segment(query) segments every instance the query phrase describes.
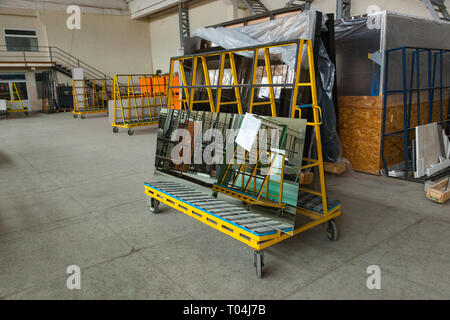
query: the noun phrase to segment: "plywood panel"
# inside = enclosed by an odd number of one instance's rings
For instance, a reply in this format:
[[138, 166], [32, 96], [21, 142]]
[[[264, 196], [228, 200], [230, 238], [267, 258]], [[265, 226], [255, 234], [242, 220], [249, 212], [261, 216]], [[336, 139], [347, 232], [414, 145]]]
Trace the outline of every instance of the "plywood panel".
[[[383, 167], [380, 154], [382, 125], [383, 97], [361, 96], [342, 96], [338, 98], [339, 130], [343, 151], [343, 157], [349, 160], [354, 170], [378, 174]], [[391, 95], [387, 102], [386, 127], [386, 132], [394, 131], [403, 129], [403, 95]], [[388, 136], [385, 140], [385, 155], [388, 165], [393, 165], [402, 162], [404, 158], [404, 148], [402, 139]], [[428, 122], [428, 94], [421, 94], [420, 112], [421, 124]], [[439, 107], [441, 102], [435, 98], [432, 117], [433, 121], [439, 121], [440, 117]], [[417, 125], [417, 104], [412, 104], [411, 113], [411, 127]], [[448, 106], [448, 94], [446, 94], [447, 99], [443, 101], [443, 109], [444, 119], [446, 118]], [[412, 132], [410, 141], [414, 136], [414, 132]], [[413, 102], [417, 98], [413, 97]]]

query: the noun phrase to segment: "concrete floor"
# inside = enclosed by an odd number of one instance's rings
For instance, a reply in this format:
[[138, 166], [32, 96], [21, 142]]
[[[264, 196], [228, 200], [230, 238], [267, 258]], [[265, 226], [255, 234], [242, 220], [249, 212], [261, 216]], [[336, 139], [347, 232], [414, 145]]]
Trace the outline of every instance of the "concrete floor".
[[[450, 203], [441, 206], [424, 198], [423, 185], [386, 178], [351, 172], [338, 177], [326, 176], [330, 197], [342, 200], [343, 214], [337, 221], [341, 238], [336, 242], [328, 242], [323, 225], [296, 236], [266, 250], [264, 279], [256, 279], [251, 250], [243, 244], [190, 218], [166, 207], [157, 215], [150, 215], [146, 207], [143, 184], [152, 175], [155, 129], [138, 129], [132, 138], [123, 130], [114, 135], [105, 117], [89, 117], [85, 120], [73, 119], [70, 112], [50, 115], [42, 114], [25, 118], [0, 120], [0, 298], [9, 299], [121, 299], [399, 299], [450, 299]], [[74, 264], [81, 267], [81, 290], [67, 290], [66, 285], [66, 267]], [[381, 290], [369, 290], [366, 286], [368, 265], [378, 265], [381, 269]]]

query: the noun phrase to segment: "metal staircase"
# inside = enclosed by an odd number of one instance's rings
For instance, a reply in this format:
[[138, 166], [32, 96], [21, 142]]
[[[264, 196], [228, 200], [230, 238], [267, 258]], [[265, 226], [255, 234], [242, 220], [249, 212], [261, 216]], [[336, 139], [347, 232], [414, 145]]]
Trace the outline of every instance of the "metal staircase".
[[425, 4], [430, 12], [434, 20], [441, 21], [445, 21], [450, 22], [450, 15], [447, 10], [444, 0], [422, 0]]
[[261, 1], [257, 0], [241, 0], [252, 13], [253, 15], [265, 13], [269, 12], [269, 11]]
[[59, 48], [54, 46], [41, 46], [18, 48], [14, 48], [14, 50], [10, 50], [4, 45], [0, 45], [0, 68], [5, 67], [25, 68], [34, 67], [46, 67], [57, 71], [69, 77], [72, 77], [72, 68], [82, 68], [86, 79], [104, 79], [113, 80], [110, 76], [97, 69]]
[[111, 77], [61, 49], [53, 46], [41, 46], [17, 48], [8, 48], [4, 45], [0, 45], [0, 69], [5, 68], [25, 69], [32, 68], [39, 68], [42, 70], [39, 76], [42, 83], [42, 112], [51, 113], [59, 110], [57, 88], [58, 90], [58, 79], [57, 74], [58, 72], [72, 79], [72, 68], [82, 68], [86, 83], [91, 84], [91, 79], [101, 79], [107, 81], [112, 79]]
[[291, 0], [287, 2], [285, 6], [286, 8], [291, 7], [297, 6], [301, 6], [301, 10], [309, 10], [313, 1], [314, 0]]

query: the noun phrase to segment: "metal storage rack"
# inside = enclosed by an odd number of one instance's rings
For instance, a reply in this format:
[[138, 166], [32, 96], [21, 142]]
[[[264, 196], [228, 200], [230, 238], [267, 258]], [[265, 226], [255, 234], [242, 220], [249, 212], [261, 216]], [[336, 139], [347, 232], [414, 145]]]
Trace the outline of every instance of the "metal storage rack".
[[[438, 173], [434, 176], [417, 178], [414, 177], [414, 165], [412, 149], [413, 147], [412, 143], [415, 126], [427, 124], [434, 122], [448, 126], [450, 123], [450, 105], [447, 106], [447, 114], [444, 114], [445, 107], [444, 102], [449, 99], [450, 87], [448, 83], [449, 72], [445, 67], [444, 59], [448, 59], [450, 50], [440, 49], [409, 47], [393, 48], [385, 51], [385, 66], [383, 106], [382, 128], [381, 151], [380, 152], [386, 176], [389, 172], [389, 168], [385, 153], [386, 141], [389, 137], [399, 138], [403, 140], [403, 162], [402, 167], [404, 175], [398, 178], [418, 182], [423, 182], [429, 179], [445, 176], [448, 172], [446, 171]], [[402, 94], [403, 114], [403, 128], [400, 130], [386, 132], [386, 120], [388, 100], [393, 94]], [[395, 86], [391, 88], [392, 84], [390, 80], [390, 65], [395, 58], [400, 61], [402, 72], [402, 81], [400, 87]], [[421, 103], [427, 102], [428, 106], [425, 118], [421, 116]], [[427, 95], [427, 100], [421, 102], [421, 95], [424, 91]], [[433, 116], [433, 110], [439, 107], [438, 116]], [[416, 95], [416, 109], [412, 107], [414, 95]], [[416, 113], [416, 119], [412, 119], [412, 114], [414, 110]], [[424, 55], [426, 58], [426, 63], [420, 62]]]
[[[211, 89], [225, 87], [220, 84], [221, 79], [219, 76], [219, 85], [211, 85], [206, 58], [216, 54], [222, 58], [232, 53], [247, 51], [253, 51], [255, 61], [259, 52], [264, 52], [267, 74], [271, 71], [270, 62], [266, 55], [271, 47], [297, 45], [297, 53], [294, 80], [291, 84], [292, 90], [290, 113], [292, 118], [301, 118], [303, 110], [312, 110], [312, 119], [306, 123], [313, 131], [317, 159], [303, 158], [304, 164], [301, 169], [317, 167], [319, 173], [320, 191], [299, 187], [299, 193], [300, 205], [297, 206], [297, 213], [309, 217], [312, 221], [302, 226], [290, 231], [270, 220], [260, 220], [265, 218], [253, 213], [245, 212], [240, 208], [176, 183], [154, 182], [145, 183], [145, 192], [149, 199], [150, 211], [157, 214], [161, 202], [202, 222], [246, 244], [254, 249], [254, 262], [258, 277], [262, 277], [263, 259], [263, 249], [326, 222], [326, 229], [329, 240], [337, 240], [337, 227], [334, 219], [341, 214], [341, 206], [339, 201], [328, 199], [326, 190], [320, 130], [321, 123], [321, 109], [318, 105], [316, 86], [316, 70], [314, 61], [315, 51], [318, 47], [313, 48], [312, 40], [300, 40], [260, 46], [171, 58], [170, 75], [173, 74], [175, 61], [179, 61], [182, 86], [169, 86], [168, 105], [171, 104], [171, 89], [179, 89], [185, 94], [181, 99], [183, 107], [188, 110], [193, 110], [196, 103], [208, 103], [212, 112], [220, 110], [220, 98], [214, 101]], [[195, 75], [196, 67], [193, 68], [190, 84], [188, 83], [184, 66], [184, 62], [189, 59], [195, 67], [197, 62], [201, 61], [206, 85], [197, 85]], [[309, 71], [309, 82], [300, 82], [301, 64], [304, 46], [307, 46]], [[253, 80], [251, 85], [235, 83], [225, 86], [235, 88], [250, 87], [253, 93], [255, 87], [268, 87], [270, 93], [276, 86], [268, 75], [268, 84], [255, 84]], [[299, 87], [306, 87], [310, 89], [312, 104], [298, 104]], [[207, 90], [208, 99], [204, 101], [194, 101], [194, 89], [203, 88]], [[271, 106], [272, 116], [276, 116], [276, 110], [273, 99], [266, 103]], [[239, 105], [239, 99], [235, 100], [239, 114], [243, 112]], [[220, 63], [220, 75], [223, 75], [223, 63]]]

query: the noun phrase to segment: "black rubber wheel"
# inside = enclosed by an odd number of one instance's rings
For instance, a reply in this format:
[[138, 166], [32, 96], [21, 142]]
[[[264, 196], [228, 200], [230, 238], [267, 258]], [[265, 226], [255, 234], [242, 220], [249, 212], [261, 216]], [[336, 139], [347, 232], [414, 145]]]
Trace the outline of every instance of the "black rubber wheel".
[[216, 191], [212, 191], [212, 197], [217, 198], [218, 196], [218, 192]]
[[283, 217], [284, 215], [284, 209], [282, 208], [278, 208], [277, 213], [277, 214], [279, 217]]
[[154, 214], [157, 214], [159, 211], [159, 206], [160, 202], [157, 200], [153, 198], [150, 198], [149, 202], [148, 200], [150, 212]]
[[246, 204], [246, 209], [247, 211], [251, 211], [252, 210], [252, 206], [250, 204]]
[[262, 278], [263, 273], [264, 261], [264, 255], [263, 251], [254, 251], [254, 266], [256, 269], [256, 274], [259, 279]]
[[74, 119], [78, 118], [78, 114], [73, 114], [73, 118], [76, 118]]
[[338, 237], [338, 233], [337, 226], [334, 220], [335, 219], [333, 219], [326, 222], [326, 232], [327, 236], [330, 241], [336, 241]]
[[85, 119], [85, 115], [83, 115], [85, 114], [81, 115], [80, 119], [81, 117], [81, 119]]
[[130, 136], [134, 134], [134, 130], [130, 129], [128, 129], [128, 135], [130, 135]]
[[118, 127], [113, 127], [113, 131], [114, 133], [118, 133], [119, 129]]

